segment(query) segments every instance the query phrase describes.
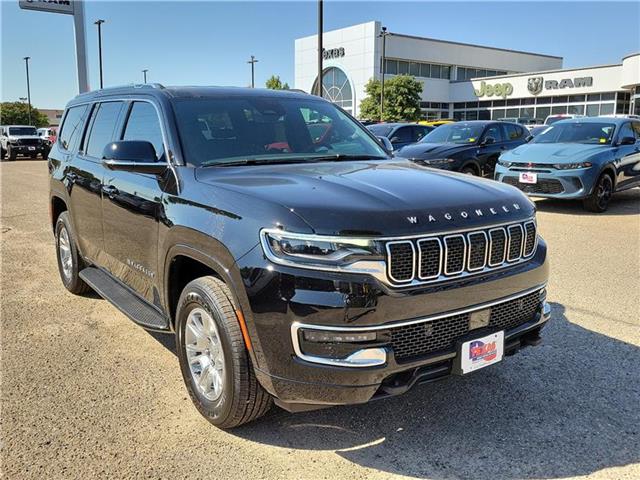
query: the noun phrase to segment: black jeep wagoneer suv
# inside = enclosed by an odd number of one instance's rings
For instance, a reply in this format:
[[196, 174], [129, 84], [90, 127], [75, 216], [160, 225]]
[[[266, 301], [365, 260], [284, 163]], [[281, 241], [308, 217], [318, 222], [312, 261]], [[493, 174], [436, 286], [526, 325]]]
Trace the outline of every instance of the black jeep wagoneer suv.
[[415, 384], [436, 380], [451, 373], [464, 374], [494, 363], [522, 347], [540, 343], [540, 331], [550, 315], [545, 289], [548, 273], [545, 242], [537, 235], [534, 205], [519, 191], [509, 185], [425, 167], [408, 160], [392, 159], [373, 135], [341, 109], [323, 99], [301, 93], [227, 88], [166, 88], [156, 84], [108, 89], [81, 95], [67, 105], [58, 140], [49, 154], [51, 216], [61, 278], [67, 290], [79, 294], [91, 288], [144, 328], [175, 333], [178, 356], [186, 387], [199, 411], [215, 425], [228, 429], [263, 415], [273, 402], [290, 411], [364, 402], [405, 392]]

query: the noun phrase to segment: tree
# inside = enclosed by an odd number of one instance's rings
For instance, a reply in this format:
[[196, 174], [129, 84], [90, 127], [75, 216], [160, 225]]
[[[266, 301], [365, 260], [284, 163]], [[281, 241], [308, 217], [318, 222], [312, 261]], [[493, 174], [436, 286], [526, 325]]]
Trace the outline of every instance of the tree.
[[[29, 125], [28, 104], [21, 102], [2, 102], [0, 106], [0, 124], [5, 125]], [[31, 111], [31, 125], [32, 125], [38, 128], [48, 126], [50, 122], [47, 116], [32, 106]]]
[[[383, 121], [395, 122], [400, 121], [417, 121], [420, 117], [420, 101], [423, 88], [422, 83], [416, 80], [413, 76], [405, 75], [398, 75], [385, 81]], [[371, 78], [364, 88], [367, 95], [362, 101], [360, 105], [360, 118], [370, 120], [380, 120], [380, 103], [381, 81]]]
[[282, 83], [279, 76], [273, 75], [266, 81], [266, 88], [276, 90], [287, 90], [291, 87], [286, 83]]

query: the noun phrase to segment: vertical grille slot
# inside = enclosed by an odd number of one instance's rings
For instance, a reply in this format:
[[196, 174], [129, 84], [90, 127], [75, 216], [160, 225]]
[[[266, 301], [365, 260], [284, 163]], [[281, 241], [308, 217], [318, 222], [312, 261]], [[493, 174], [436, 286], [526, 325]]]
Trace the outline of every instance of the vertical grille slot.
[[506, 243], [507, 237], [506, 232], [502, 227], [497, 229], [493, 229], [489, 231], [490, 245], [489, 266], [493, 267], [501, 264], [505, 261], [506, 253]]
[[422, 239], [418, 241], [419, 262], [419, 271], [418, 275], [421, 280], [424, 280], [436, 278], [441, 274], [443, 250], [441, 241], [437, 238], [429, 238], [427, 239]]
[[398, 283], [412, 281], [415, 275], [415, 250], [412, 242], [408, 241], [388, 242], [386, 246], [389, 259], [389, 276], [393, 281]]
[[508, 228], [508, 248], [507, 261], [512, 262], [518, 260], [521, 256], [523, 244], [523, 230], [522, 226], [518, 224], [519, 225], [510, 225]]
[[473, 232], [468, 234], [468, 249], [467, 270], [472, 271], [479, 270], [485, 267], [486, 263], [487, 247], [488, 243], [486, 234], [483, 232]]
[[523, 256], [528, 257], [532, 255], [535, 249], [537, 232], [536, 231], [536, 227], [534, 222], [529, 222], [525, 224], [525, 243]]
[[444, 237], [445, 249], [445, 275], [455, 275], [463, 272], [464, 270], [466, 244], [465, 246], [465, 239], [463, 235], [453, 235], [451, 236]]

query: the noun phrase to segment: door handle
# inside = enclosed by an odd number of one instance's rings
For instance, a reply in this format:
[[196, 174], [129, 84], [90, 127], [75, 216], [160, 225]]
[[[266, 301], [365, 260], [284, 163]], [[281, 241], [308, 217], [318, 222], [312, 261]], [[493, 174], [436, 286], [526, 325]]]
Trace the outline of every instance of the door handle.
[[102, 189], [103, 193], [109, 197], [111, 199], [113, 199], [117, 194], [118, 196], [119, 191], [117, 188], [111, 185], [106, 185], [108, 186], [103, 186]]

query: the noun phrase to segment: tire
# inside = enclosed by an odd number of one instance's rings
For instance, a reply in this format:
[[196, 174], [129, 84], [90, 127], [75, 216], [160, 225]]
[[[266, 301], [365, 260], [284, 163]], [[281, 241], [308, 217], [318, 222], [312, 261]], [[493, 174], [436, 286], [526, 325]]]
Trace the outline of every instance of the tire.
[[473, 166], [467, 165], [461, 169], [461, 173], [470, 175], [477, 176], [478, 174], [476, 170]]
[[17, 157], [17, 153], [10, 147], [12, 146], [8, 146], [7, 151], [7, 155], [9, 159], [10, 160], [15, 161]]
[[64, 211], [58, 218], [55, 229], [56, 251], [58, 267], [61, 280], [66, 289], [72, 293], [79, 295], [85, 293], [91, 289], [79, 276], [79, 272], [86, 267], [79, 254], [69, 221], [68, 212]]
[[[215, 426], [225, 429], [233, 428], [254, 420], [265, 414], [271, 406], [272, 398], [258, 382], [244, 342], [229, 289], [221, 280], [207, 275], [192, 281], [183, 290], [179, 300], [176, 317], [176, 344], [181, 370], [186, 387], [193, 402], [200, 413]], [[198, 378], [204, 378], [203, 387], [198, 384]], [[193, 361], [200, 357], [202, 361]]]
[[0, 161], [4, 160], [6, 154], [6, 150], [5, 149], [0, 147]]
[[610, 174], [604, 172], [598, 179], [591, 195], [583, 200], [583, 205], [586, 210], [597, 213], [601, 213], [607, 210], [613, 191], [613, 180]]

